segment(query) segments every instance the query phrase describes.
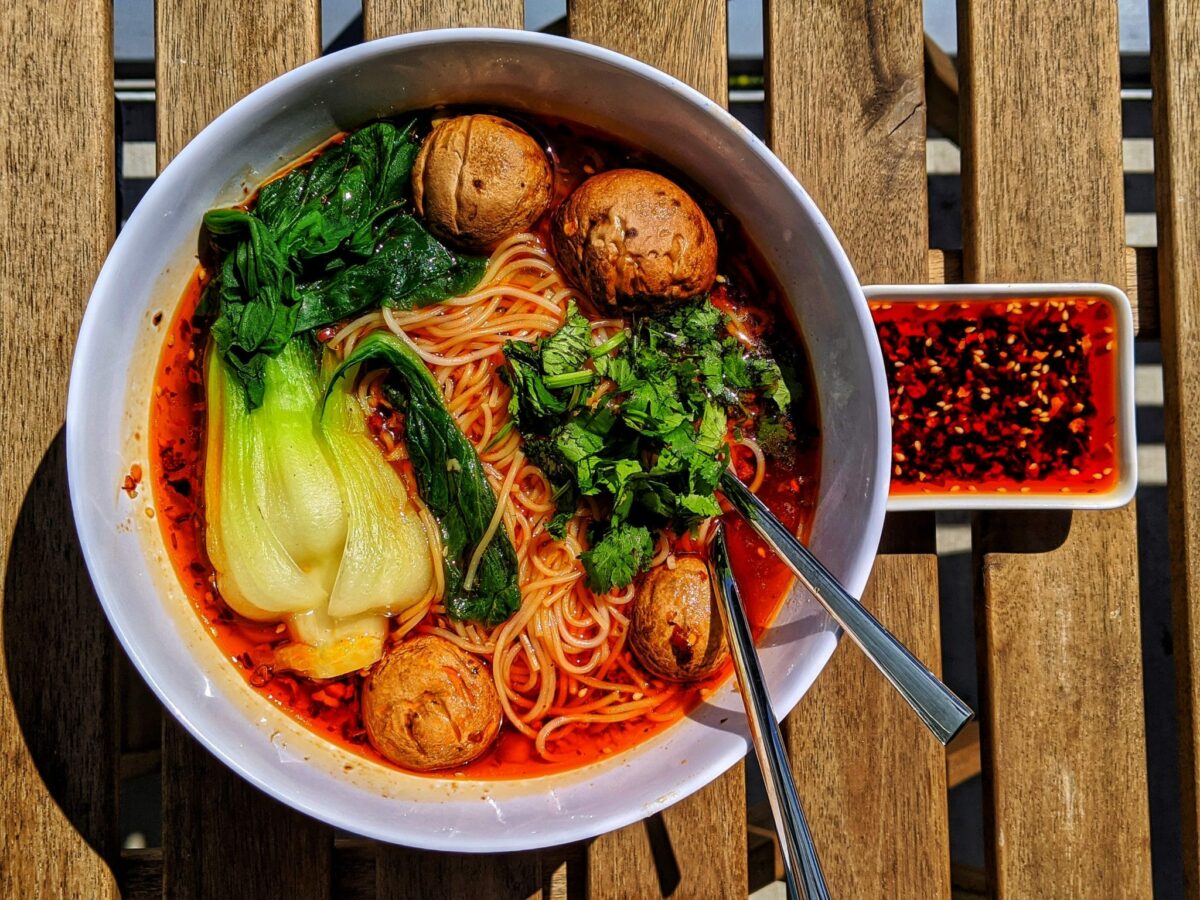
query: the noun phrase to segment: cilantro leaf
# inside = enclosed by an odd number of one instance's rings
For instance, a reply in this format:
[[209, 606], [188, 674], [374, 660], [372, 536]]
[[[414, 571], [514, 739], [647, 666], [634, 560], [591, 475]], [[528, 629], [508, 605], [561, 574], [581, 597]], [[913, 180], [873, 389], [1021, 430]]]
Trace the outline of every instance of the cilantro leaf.
[[599, 593], [606, 593], [616, 588], [626, 587], [638, 573], [644, 570], [654, 551], [654, 542], [647, 527], [623, 524], [609, 528], [590, 549], [579, 555], [587, 572], [587, 580], [590, 588]]
[[690, 494], [677, 496], [677, 502], [680, 508], [693, 515], [702, 518], [706, 518], [718, 516], [722, 513], [720, 506], [712, 495]]
[[541, 344], [541, 370], [543, 375], [550, 376], [559, 375], [578, 371], [588, 359], [592, 345], [590, 324], [586, 318], [578, 312], [575, 302], [571, 300], [568, 304], [565, 322], [557, 331]]
[[781, 456], [786, 452], [788, 444], [792, 439], [792, 435], [786, 423], [778, 420], [766, 419], [759, 423], [756, 434], [757, 441], [765, 454], [774, 457]]
[[[654, 529], [666, 527], [679, 531], [722, 513], [714, 492], [729, 459], [727, 444], [731, 414], [741, 430], [754, 398], [786, 406], [789, 400], [779, 367], [761, 352], [749, 349], [729, 334], [728, 317], [705, 297], [656, 315], [635, 317], [626, 331], [594, 348], [586, 321], [572, 305], [560, 330], [536, 345], [508, 345], [506, 375], [515, 392], [512, 404], [530, 461], [542, 468], [555, 491], [555, 511], [546, 528], [560, 538], [581, 496], [589, 496], [607, 512], [607, 519], [592, 526], [593, 549], [580, 556], [594, 590], [623, 586], [650, 564]], [[610, 380], [609, 388], [589, 408], [578, 389], [598, 377]], [[784, 446], [791, 436], [784, 430]]]
[[767, 358], [752, 358], [747, 362], [754, 385], [762, 391], [764, 395], [774, 403], [777, 410], [785, 413], [791, 404], [791, 394], [779, 366], [774, 360]]

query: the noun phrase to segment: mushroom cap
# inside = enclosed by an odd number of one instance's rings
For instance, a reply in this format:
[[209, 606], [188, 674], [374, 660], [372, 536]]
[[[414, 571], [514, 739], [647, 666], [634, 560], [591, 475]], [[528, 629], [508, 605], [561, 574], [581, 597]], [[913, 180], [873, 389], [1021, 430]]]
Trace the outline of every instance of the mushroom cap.
[[650, 303], [673, 302], [695, 297], [710, 289], [716, 275], [718, 245], [712, 226], [698, 205], [681, 187], [661, 175], [640, 169], [615, 169], [593, 176], [577, 188], [557, 210], [552, 224], [556, 258], [568, 277], [600, 306], [629, 308]]
[[379, 752], [388, 759], [407, 768], [424, 771], [462, 765], [480, 756], [495, 739], [501, 724], [501, 706], [491, 674], [481, 661], [446, 639], [430, 634], [406, 641], [385, 657], [366, 682], [362, 696], [362, 714], [368, 737]]
[[551, 167], [543, 150], [529, 134], [510, 121], [492, 115], [476, 114], [450, 118], [439, 123], [426, 138], [414, 163], [411, 177], [414, 204], [430, 230], [438, 237], [465, 248], [481, 250], [528, 228], [544, 213], [550, 201], [552, 186]]
[[639, 587], [632, 611], [630, 638], [632, 649], [645, 668], [661, 677], [675, 681], [691, 681], [708, 677], [720, 668], [728, 654], [725, 635], [706, 564], [696, 557], [679, 557], [673, 569], [661, 564], [647, 573]]

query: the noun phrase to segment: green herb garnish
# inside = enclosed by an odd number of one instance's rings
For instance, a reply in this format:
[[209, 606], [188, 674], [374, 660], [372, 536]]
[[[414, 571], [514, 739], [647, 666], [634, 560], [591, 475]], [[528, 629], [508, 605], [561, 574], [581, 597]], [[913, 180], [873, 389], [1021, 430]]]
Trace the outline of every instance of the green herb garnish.
[[[777, 363], [761, 353], [751, 353], [728, 332], [726, 315], [704, 297], [661, 315], [636, 317], [628, 330], [594, 346], [587, 320], [570, 304], [563, 327], [536, 345], [509, 341], [503, 349], [509, 365], [503, 372], [514, 392], [509, 408], [522, 434], [526, 456], [545, 472], [555, 492], [556, 512], [546, 527], [559, 538], [582, 497], [598, 497], [610, 510], [609, 520], [595, 522], [590, 530], [591, 549], [581, 555], [591, 589], [602, 592], [626, 586], [647, 566], [653, 554], [653, 533], [666, 526], [680, 533], [721, 512], [714, 491], [728, 460], [727, 433], [730, 416], [747, 420], [753, 400], [758, 421], [777, 429], [772, 439], [782, 446], [789, 434], [785, 423], [792, 396]], [[588, 400], [601, 378], [611, 380], [613, 388], [591, 405]]]

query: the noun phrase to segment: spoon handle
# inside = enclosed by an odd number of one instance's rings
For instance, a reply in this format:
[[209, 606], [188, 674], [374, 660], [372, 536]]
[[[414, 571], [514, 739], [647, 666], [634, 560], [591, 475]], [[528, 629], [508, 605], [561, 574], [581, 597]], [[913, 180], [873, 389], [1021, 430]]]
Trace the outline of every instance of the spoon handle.
[[749, 624], [729, 562], [723, 529], [718, 522], [711, 546], [711, 569], [722, 618], [727, 633], [738, 684], [748, 715], [752, 739], [763, 776], [780, 844], [790, 898], [812, 900], [826, 900], [829, 896], [815, 846], [800, 804], [796, 788], [786, 756], [778, 723], [772, 710]]
[[900, 693], [942, 744], [947, 744], [973, 717], [973, 711], [918, 660], [851, 595], [823, 565], [769, 510], [731, 471], [727, 470], [721, 476], [720, 488], [729, 502], [788, 565], [824, 606], [835, 620]]

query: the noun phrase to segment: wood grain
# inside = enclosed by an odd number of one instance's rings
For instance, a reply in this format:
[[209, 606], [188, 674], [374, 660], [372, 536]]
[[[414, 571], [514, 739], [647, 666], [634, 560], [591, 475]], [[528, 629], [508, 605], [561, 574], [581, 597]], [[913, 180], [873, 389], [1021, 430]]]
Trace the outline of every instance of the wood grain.
[[727, 8], [723, 0], [587, 0], [568, 0], [568, 25], [572, 37], [609, 48], [650, 64], [687, 83], [723, 106], [728, 100], [727, 27]]
[[112, 89], [111, 4], [105, 0], [84, 0], [77, 4], [9, 3], [0, 17], [0, 277], [0, 503], [0, 786], [0, 897], [116, 896], [116, 884], [106, 863], [116, 852], [116, 711], [114, 643], [83, 567], [69, 508], [62, 431], [69, 363], [80, 316], [115, 229], [115, 146]]
[[320, 0], [252, 0], [214, 5], [196, 0], [158, 0], [155, 19], [157, 114], [157, 159], [161, 170], [204, 126], [238, 100], [266, 82], [320, 55]]
[[1171, 576], [1174, 612], [1174, 644], [1178, 685], [1185, 873], [1187, 896], [1200, 897], [1200, 803], [1196, 791], [1200, 778], [1200, 564], [1200, 399], [1195, 386], [1200, 380], [1200, 267], [1195, 254], [1200, 241], [1200, 210], [1195, 209], [1200, 192], [1200, 3], [1183, 0], [1165, 0], [1152, 6], [1152, 70], [1154, 102], [1160, 305], [1163, 355], [1170, 514]]
[[947, 782], [949, 788], [955, 787], [981, 774], [980, 728], [977, 721], [971, 721], [946, 748]]
[[517, 29], [523, 28], [524, 8], [523, 0], [363, 0], [363, 17], [364, 37], [369, 40], [390, 35], [428, 29], [458, 27], [499, 27]]
[[[1146, 897], [1151, 892], [1135, 517], [1131, 506], [1111, 512], [982, 516], [977, 523], [975, 545], [983, 553], [978, 602], [985, 715], [981, 724], [991, 883], [998, 897], [1059, 896]], [[1014, 0], [970, 0], [960, 5], [965, 275], [968, 281], [1097, 280], [1121, 285], [1125, 278], [1121, 139], [1116, 5], [1104, 1], [1030, 4]]]
[[[239, 778], [208, 753], [171, 719], [163, 729], [163, 895], [172, 898], [285, 896], [319, 898], [329, 896], [332, 830], [270, 799]], [[238, 99], [270, 79], [320, 54], [319, 1], [275, 3], [264, 0], [221, 6], [219, 15], [202, 0], [159, 0], [156, 19], [157, 65], [157, 151], [161, 168], [201, 129]]]
[[[599, 837], [588, 846], [587, 889], [591, 899], [660, 896], [713, 897], [743, 894], [748, 886], [744, 768], [740, 764], [715, 783], [644, 822]], [[726, 7], [720, 0], [636, 0], [622, 3], [611, 0], [571, 0], [568, 5], [570, 36], [613, 49], [650, 64], [685, 81], [723, 105], [727, 99]]]
[[[767, 5], [767, 117], [771, 146], [807, 188], [832, 224], [864, 282], [924, 282], [929, 272], [925, 153], [922, 14], [920, 0], [884, 0], [818, 4], [800, 0], [770, 0]], [[850, 641], [843, 641], [828, 667], [785, 724], [793, 766], [834, 896], [949, 897], [945, 753], [893, 690]], [[931, 670], [940, 671], [937, 571], [930, 515], [898, 524], [916, 552], [879, 556], [864, 602]]]
[[534, 852], [488, 856], [425, 852], [381, 845], [377, 861], [376, 900], [404, 900], [433, 897], [460, 898], [474, 897], [501, 900], [539, 900], [544, 897], [549, 898], [549, 892], [543, 892], [542, 870], [538, 853]]

